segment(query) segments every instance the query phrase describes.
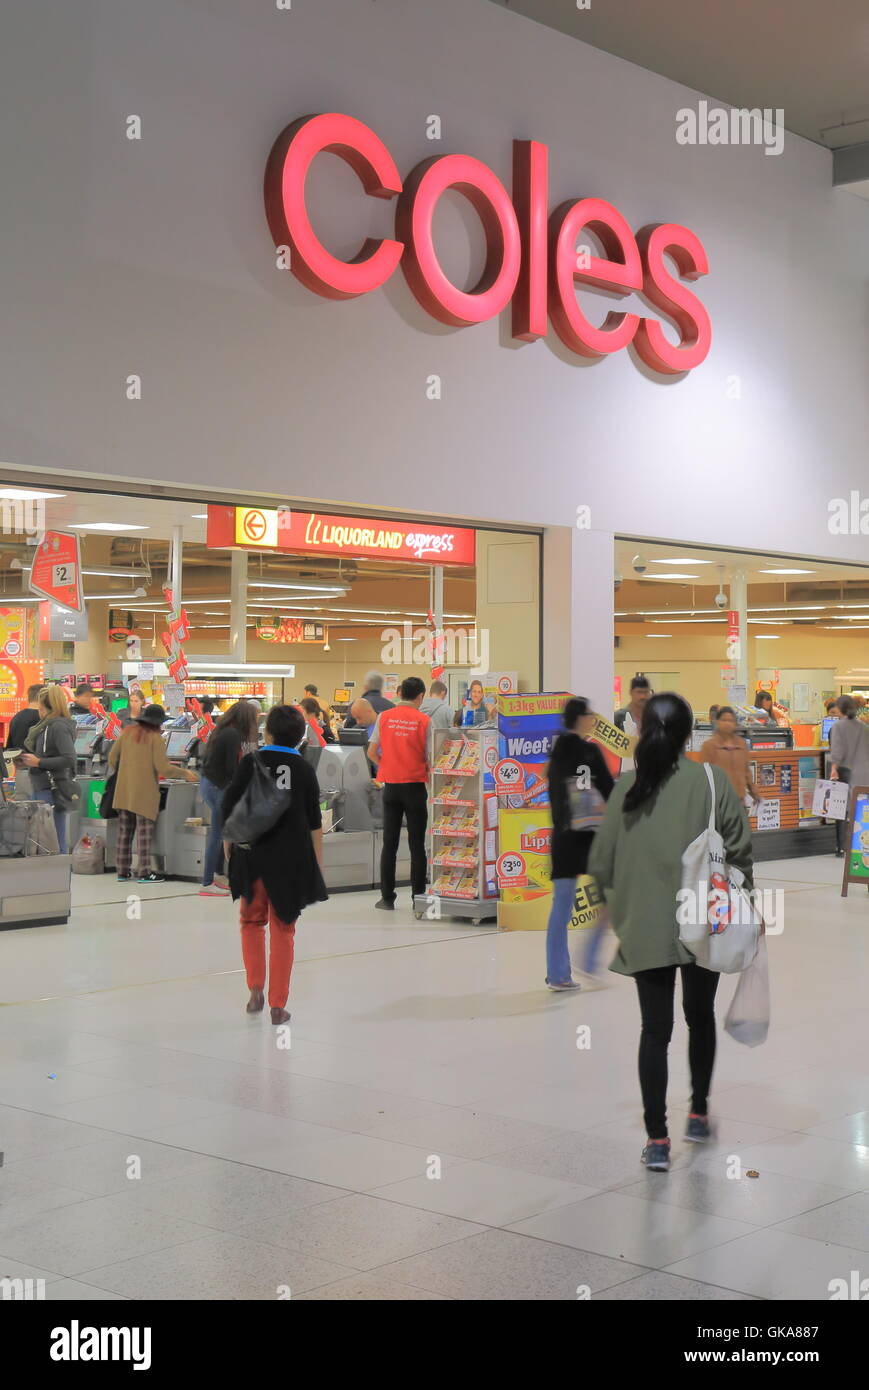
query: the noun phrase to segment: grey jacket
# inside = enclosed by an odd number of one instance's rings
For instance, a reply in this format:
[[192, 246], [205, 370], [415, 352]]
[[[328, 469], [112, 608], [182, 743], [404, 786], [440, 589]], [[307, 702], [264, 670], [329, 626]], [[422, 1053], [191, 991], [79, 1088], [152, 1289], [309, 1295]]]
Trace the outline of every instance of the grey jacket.
[[839, 718], [831, 727], [829, 739], [831, 759], [836, 765], [848, 769], [848, 780], [851, 786], [869, 786], [869, 727], [858, 718]]
[[39, 766], [31, 769], [31, 785], [34, 792], [54, 789], [58, 793], [59, 809], [68, 809], [79, 798], [75, 782], [76, 759], [74, 742], [75, 724], [71, 718], [57, 717], [49, 721], [35, 738], [34, 751], [39, 760]]

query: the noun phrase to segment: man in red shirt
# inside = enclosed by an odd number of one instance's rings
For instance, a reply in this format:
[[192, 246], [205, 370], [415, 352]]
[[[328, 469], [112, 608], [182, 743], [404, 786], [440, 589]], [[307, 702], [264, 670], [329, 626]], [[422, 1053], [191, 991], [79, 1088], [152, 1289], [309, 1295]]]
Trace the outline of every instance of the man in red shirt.
[[394, 910], [396, 863], [402, 822], [406, 818], [411, 861], [412, 898], [423, 897], [426, 891], [426, 849], [429, 718], [419, 708], [426, 694], [425, 683], [418, 677], [408, 677], [401, 683], [400, 701], [395, 707], [380, 712], [368, 746], [368, 756], [378, 769], [377, 778], [383, 785], [383, 844], [380, 869], [381, 897], [375, 907], [386, 910]]

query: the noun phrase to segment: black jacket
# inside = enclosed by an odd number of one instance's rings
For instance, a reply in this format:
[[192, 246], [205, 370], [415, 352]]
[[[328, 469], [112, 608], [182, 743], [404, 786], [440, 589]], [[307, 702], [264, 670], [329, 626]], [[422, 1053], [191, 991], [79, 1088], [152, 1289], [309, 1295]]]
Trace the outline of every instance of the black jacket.
[[[234, 899], [242, 897], [251, 902], [256, 881], [262, 879], [268, 897], [279, 919], [286, 923], [293, 923], [307, 905], [329, 898], [317, 860], [311, 832], [322, 827], [317, 777], [311, 765], [301, 756], [273, 751], [267, 745], [259, 753], [275, 777], [279, 768], [289, 766], [291, 775], [291, 801], [288, 809], [272, 829], [249, 849], [233, 845], [229, 866], [229, 884]], [[242, 759], [223, 799], [223, 817], [228, 817], [250, 781], [253, 767], [253, 755], [249, 754]]]
[[600, 748], [575, 734], [566, 732], [560, 735], [554, 744], [549, 765], [549, 794], [553, 825], [551, 857], [552, 855], [552, 878], [573, 878], [586, 873], [589, 854], [595, 831], [574, 831], [570, 829], [569, 782], [577, 777], [582, 768], [587, 768], [591, 782], [605, 800], [609, 798], [614, 782]]
[[238, 769], [243, 743], [241, 736], [237, 730], [231, 727], [217, 729], [212, 733], [205, 746], [205, 752], [201, 770], [203, 776], [220, 790], [226, 789], [232, 781]]
[[39, 722], [41, 716], [39, 710], [26, 707], [16, 713], [10, 722], [6, 744], [6, 749], [22, 749], [27, 734], [34, 725]]
[[[377, 715], [387, 709], [395, 708], [394, 702], [385, 697], [379, 691], [365, 691], [360, 698], [368, 700]], [[356, 720], [349, 714], [345, 719], [343, 728], [354, 728], [359, 726]]]

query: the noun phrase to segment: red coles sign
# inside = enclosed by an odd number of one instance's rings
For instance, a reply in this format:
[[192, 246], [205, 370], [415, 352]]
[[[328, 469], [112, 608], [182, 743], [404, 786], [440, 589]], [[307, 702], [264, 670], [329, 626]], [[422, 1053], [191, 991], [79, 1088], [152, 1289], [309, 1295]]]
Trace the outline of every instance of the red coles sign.
[[[302, 117], [284, 129], [271, 150], [265, 173], [265, 210], [276, 246], [289, 245], [292, 271], [307, 288], [330, 299], [353, 298], [382, 286], [399, 264], [416, 299], [431, 316], [448, 325], [465, 326], [491, 319], [512, 303], [512, 337], [529, 342], [547, 333], [547, 315], [565, 346], [584, 357], [599, 358], [633, 344], [643, 362], [658, 373], [678, 374], [699, 365], [710, 351], [711, 325], [704, 306], [684, 285], [708, 273], [707, 256], [697, 235], [678, 224], [649, 224], [633, 234], [623, 215], [611, 204], [596, 196], [562, 203], [548, 216], [548, 148], [536, 141], [514, 141], [512, 195], [487, 165], [465, 154], [438, 155], [420, 162], [403, 181], [387, 148], [373, 131], [354, 117], [334, 113]], [[309, 218], [305, 194], [306, 173], [315, 157], [324, 151], [339, 155], [356, 172], [368, 196], [396, 200], [395, 238], [367, 239], [351, 263], [336, 258], [320, 243]], [[480, 281], [470, 292], [455, 287], [440, 266], [431, 230], [438, 199], [450, 187], [464, 194], [479, 216], [485, 236], [486, 262]], [[576, 286], [597, 287], [618, 298], [638, 292], [678, 329], [679, 343], [671, 343], [658, 319], [612, 310], [598, 328], [587, 319], [576, 298]], [[606, 254], [599, 257], [577, 247], [585, 229], [594, 233]], [[665, 256], [674, 262], [679, 278], [674, 278]]]

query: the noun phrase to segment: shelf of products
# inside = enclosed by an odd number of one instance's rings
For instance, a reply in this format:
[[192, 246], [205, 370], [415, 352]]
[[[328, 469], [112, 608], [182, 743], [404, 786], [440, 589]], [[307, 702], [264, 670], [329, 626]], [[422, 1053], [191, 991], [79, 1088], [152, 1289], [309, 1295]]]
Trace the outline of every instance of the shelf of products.
[[441, 901], [443, 911], [450, 911], [448, 904], [460, 904], [466, 915], [491, 915], [498, 893], [495, 868], [497, 857], [497, 802], [491, 783], [491, 769], [497, 756], [497, 730], [470, 727], [459, 732], [454, 730], [436, 730], [434, 734], [430, 796], [429, 858], [431, 867], [431, 895]]

